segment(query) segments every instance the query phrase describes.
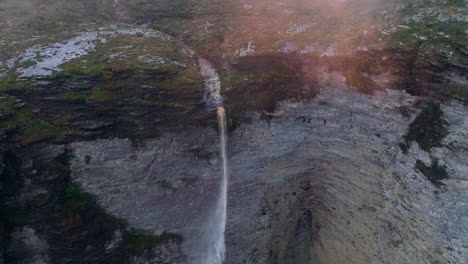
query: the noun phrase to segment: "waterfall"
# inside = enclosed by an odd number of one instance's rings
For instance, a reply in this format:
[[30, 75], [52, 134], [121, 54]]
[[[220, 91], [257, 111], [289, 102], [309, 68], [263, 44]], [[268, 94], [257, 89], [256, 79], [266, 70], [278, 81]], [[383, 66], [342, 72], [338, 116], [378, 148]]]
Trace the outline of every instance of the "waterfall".
[[210, 62], [205, 59], [201, 58], [198, 60], [201, 71], [201, 75], [203, 79], [205, 88], [205, 92], [203, 98], [203, 100], [209, 108], [214, 108], [223, 104], [223, 100], [220, 94], [221, 90], [221, 86], [220, 77], [215, 68], [211, 64]]
[[227, 151], [226, 146], [227, 142], [226, 125], [226, 120], [225, 109], [222, 107], [217, 107], [217, 113], [218, 123], [220, 138], [220, 150], [222, 162], [222, 176], [220, 192], [218, 208], [219, 208], [220, 230], [219, 242], [218, 240], [217, 242], [218, 247], [217, 254], [221, 264], [224, 260], [225, 254], [225, 231], [227, 216], [227, 196], [228, 174]]
[[227, 145], [226, 116], [224, 107], [222, 107], [222, 98], [220, 94], [220, 79], [218, 73], [208, 61], [203, 59], [199, 59], [199, 63], [201, 70], [201, 74], [205, 84], [205, 93], [204, 100], [208, 107], [212, 108], [216, 107], [220, 141], [220, 156], [222, 163], [221, 171], [222, 175], [220, 183], [219, 195], [214, 208], [205, 223], [203, 238], [202, 244], [203, 244], [201, 264], [223, 264], [225, 257], [225, 234], [227, 215], [227, 200], [228, 178]]

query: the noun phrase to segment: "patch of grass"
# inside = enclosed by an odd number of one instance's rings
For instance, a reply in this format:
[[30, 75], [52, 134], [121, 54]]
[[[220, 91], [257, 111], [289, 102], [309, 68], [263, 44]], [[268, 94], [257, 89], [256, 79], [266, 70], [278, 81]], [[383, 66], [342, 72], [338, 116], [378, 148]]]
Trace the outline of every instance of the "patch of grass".
[[17, 79], [19, 75], [20, 74], [14, 73], [12, 73], [0, 78], [0, 91], [8, 91], [15, 90], [24, 89], [28, 88], [32, 86], [30, 82], [26, 81], [22, 81]]
[[69, 166], [68, 165], [71, 157], [70, 156], [67, 152], [64, 152], [63, 154], [59, 156], [55, 159], [55, 163], [63, 167]]
[[97, 76], [109, 69], [109, 65], [106, 61], [102, 61], [92, 65], [83, 72], [85, 73], [92, 76]]
[[107, 90], [101, 86], [98, 86], [94, 88], [92, 92], [87, 98], [91, 100], [98, 101], [112, 101], [118, 99], [118, 97], [116, 93], [112, 92]]
[[63, 140], [67, 135], [72, 132], [66, 128], [66, 124], [63, 125], [56, 122], [51, 122], [41, 119], [33, 119], [27, 123], [21, 133], [20, 138], [20, 143], [26, 145], [35, 142], [50, 138], [54, 138], [57, 140]]
[[194, 91], [198, 91], [202, 90], [203, 86], [201, 82], [199, 73], [196, 68], [189, 68], [179, 72], [173, 77], [159, 83], [157, 85], [166, 90], [175, 91], [179, 91], [183, 89], [189, 89]]
[[438, 94], [442, 96], [444, 98], [454, 99], [466, 104], [468, 103], [468, 87], [461, 85], [453, 83], [447, 83], [442, 86], [442, 87], [438, 92]]
[[117, 218], [106, 213], [105, 210], [98, 206], [94, 197], [90, 194], [81, 190], [76, 184], [69, 182], [63, 194], [52, 209], [52, 214], [54, 219], [58, 220], [61, 226], [67, 228], [67, 227], [91, 224], [89, 217], [93, 216], [95, 221], [99, 220], [100, 224], [105, 223], [109, 228], [113, 229], [125, 226], [124, 221]]
[[93, 198], [90, 194], [83, 192], [74, 184], [70, 183], [67, 187], [62, 198], [55, 206], [53, 210], [55, 216], [60, 219], [62, 225], [67, 226], [82, 222], [82, 217], [81, 213], [93, 202]]
[[31, 110], [29, 109], [24, 109], [20, 111], [15, 113], [15, 115], [10, 118], [3, 120], [0, 123], [0, 134], [4, 134], [8, 133], [8, 132], [18, 128], [23, 125], [27, 124], [32, 118], [33, 114]]
[[105, 257], [106, 263], [122, 264], [129, 263], [129, 258], [132, 256], [137, 256], [140, 258], [146, 259], [151, 262], [155, 258], [157, 253], [156, 249], [166, 244], [173, 243], [180, 244], [182, 241], [182, 237], [176, 234], [166, 232], [160, 235], [154, 235], [151, 231], [139, 228], [132, 228], [123, 232], [122, 239], [114, 252], [113, 252]]
[[142, 254], [145, 251], [152, 248], [154, 243], [154, 236], [152, 232], [151, 231], [143, 230], [145, 229], [131, 228], [125, 235], [124, 241], [125, 248], [136, 253]]
[[15, 111], [16, 97], [12, 96], [9, 96], [5, 99], [0, 101], [0, 117], [7, 115], [13, 114]]
[[59, 119], [51, 121], [43, 118], [43, 117], [33, 113], [32, 108], [26, 106], [17, 111], [12, 111], [12, 115], [0, 121], [0, 134], [6, 134], [12, 131], [17, 131], [17, 142], [21, 145], [26, 145], [46, 139], [52, 139], [62, 141], [69, 135], [78, 133], [80, 132], [70, 129], [67, 119]]
[[404, 137], [405, 143], [408, 144], [412, 141], [416, 141], [423, 150], [428, 151], [433, 147], [440, 147], [443, 139], [448, 133], [447, 126], [447, 122], [443, 118], [443, 113], [439, 105], [431, 104], [423, 109], [413, 122], [409, 125], [409, 129], [407, 133]]
[[36, 62], [34, 60], [30, 59], [22, 62], [18, 62], [13, 66], [16, 68], [27, 68], [36, 64]]
[[106, 71], [110, 69], [110, 66], [106, 58], [104, 58], [97, 53], [93, 53], [93, 54], [78, 58], [74, 59], [67, 63], [62, 66], [63, 72], [60, 74], [79, 74], [93, 76], [98, 76], [102, 74]]
[[[460, 7], [466, 8], [466, 2], [463, 0], [451, 0], [446, 1], [420, 1], [416, 3], [409, 4], [404, 8], [400, 10], [397, 17], [399, 24], [403, 18], [409, 18], [417, 14], [422, 15], [421, 20], [417, 22], [411, 21], [406, 25], [410, 28], [399, 28], [395, 33], [390, 36], [390, 43], [398, 45], [400, 42], [406, 45], [419, 41], [417, 37], [423, 36], [427, 38], [423, 42], [430, 42], [437, 47], [443, 42], [461, 42], [466, 41], [466, 35], [465, 31], [466, 27], [466, 23], [462, 22], [442, 22], [437, 19], [438, 12], [430, 12], [431, 9], [439, 11], [449, 17], [456, 13], [460, 13]], [[464, 14], [462, 10], [460, 14]], [[446, 35], [450, 36], [447, 39]], [[437, 34], [441, 32], [444, 34]]]
[[430, 166], [426, 166], [421, 160], [417, 160], [416, 164], [416, 168], [424, 175], [426, 176], [429, 181], [439, 188], [445, 185], [442, 181], [442, 180], [447, 179], [450, 177], [449, 176], [445, 166], [443, 166], [439, 165], [437, 161], [433, 162]]
[[150, 231], [142, 229], [137, 228], [133, 228], [124, 233], [123, 240], [123, 248], [127, 250], [130, 254], [135, 255], [141, 255], [161, 244], [173, 241], [180, 243], [182, 239], [179, 235], [168, 233], [164, 233], [160, 235], [155, 235]]
[[398, 45], [401, 43], [400, 42], [404, 44], [413, 43], [413, 44], [418, 41], [418, 37], [425, 37], [431, 33], [431, 31], [426, 25], [413, 23], [414, 24], [411, 24], [409, 29], [404, 28], [399, 30], [390, 37], [390, 42], [394, 45]]

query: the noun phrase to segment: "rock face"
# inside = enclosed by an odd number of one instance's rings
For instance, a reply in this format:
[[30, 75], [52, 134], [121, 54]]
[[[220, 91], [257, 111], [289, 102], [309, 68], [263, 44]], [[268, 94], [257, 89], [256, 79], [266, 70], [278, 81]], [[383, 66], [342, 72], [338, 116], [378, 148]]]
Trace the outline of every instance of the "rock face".
[[[402, 92], [387, 92], [371, 97], [341, 88], [329, 87], [309, 103], [283, 103], [274, 119], [267, 123], [256, 118], [249, 124], [243, 125], [230, 135], [230, 154], [231, 174], [227, 229], [228, 263], [388, 263], [389, 259], [404, 263], [425, 263], [429, 261], [443, 263], [463, 263], [465, 259], [466, 209], [463, 205], [465, 198], [459, 195], [465, 180], [463, 160], [467, 158], [466, 150], [439, 148], [428, 154], [413, 144], [408, 154], [403, 154], [398, 145], [411, 119], [400, 114], [403, 107], [411, 107], [416, 99]], [[75, 158], [72, 164], [73, 179], [85, 190], [97, 196], [100, 203], [113, 214], [128, 220], [132, 226], [151, 229], [160, 233], [166, 230], [184, 235], [185, 249], [190, 252], [197, 226], [202, 226], [206, 209], [216, 193], [215, 182], [220, 173], [218, 156], [198, 157], [193, 153], [194, 145], [206, 146], [198, 152], [213, 153], [217, 139], [214, 131], [193, 130], [189, 135], [184, 133], [145, 142], [143, 147], [133, 150], [128, 140], [103, 140], [71, 144]], [[444, 152], [453, 153], [443, 159], [452, 177], [441, 194], [414, 167], [417, 158], [442, 157]], [[444, 107], [444, 111], [451, 122], [449, 139], [463, 147], [462, 138], [466, 138], [466, 117], [462, 106], [455, 104]], [[88, 155], [90, 163], [84, 162]]]

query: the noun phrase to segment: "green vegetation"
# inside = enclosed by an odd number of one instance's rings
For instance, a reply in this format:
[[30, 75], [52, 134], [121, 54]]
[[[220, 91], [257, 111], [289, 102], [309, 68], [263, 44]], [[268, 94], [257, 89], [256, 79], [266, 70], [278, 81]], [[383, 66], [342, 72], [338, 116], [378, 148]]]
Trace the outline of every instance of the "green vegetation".
[[152, 232], [147, 230], [136, 228], [131, 228], [125, 235], [125, 247], [130, 250], [136, 252], [140, 254], [144, 253], [147, 250], [153, 248], [155, 238]]
[[417, 160], [416, 164], [416, 168], [424, 175], [428, 178], [427, 179], [437, 187], [442, 187], [440, 186], [446, 185], [442, 182], [442, 180], [450, 178], [449, 177], [449, 176], [445, 166], [440, 166], [437, 161], [433, 162], [430, 166], [426, 166], [421, 160]]
[[18, 128], [23, 125], [27, 124], [32, 118], [32, 111], [29, 109], [23, 109], [13, 114], [15, 115], [11, 117], [0, 121], [1, 126], [0, 127], [0, 134], [5, 134], [10, 131]]
[[[48, 87], [41, 86], [37, 90], [19, 91], [12, 91], [17, 98], [25, 98], [25, 106], [15, 102], [15, 97], [8, 97], [4, 100], [0, 99], [0, 126], [0, 135], [11, 134], [13, 139], [20, 144], [31, 144], [43, 140], [64, 141], [75, 135], [90, 135], [89, 131], [77, 131], [72, 127], [79, 115], [68, 111], [64, 104], [69, 103], [81, 113], [104, 119], [115, 125], [102, 132], [106, 135], [130, 137], [145, 137], [160, 133], [150, 126], [146, 113], [153, 110], [162, 116], [161, 120], [170, 122], [168, 115], [181, 115], [192, 112], [202, 94], [203, 83], [200, 78], [196, 62], [185, 50], [183, 44], [172, 39], [153, 37], [143, 37], [135, 35], [122, 35], [103, 43], [97, 43], [96, 51], [70, 61], [62, 65], [63, 71], [57, 72], [50, 78], [50, 83], [40, 82]], [[11, 74], [0, 79], [0, 83], [6, 83], [0, 89], [18, 89], [30, 83], [16, 80], [17, 75]], [[46, 92], [48, 97], [56, 99], [51, 106], [45, 105], [45, 101], [40, 100], [40, 92]], [[80, 122], [75, 123], [80, 127]]]
[[201, 91], [203, 87], [200, 81], [200, 77], [199, 73], [196, 68], [190, 68], [179, 72], [174, 76], [168, 79], [163, 81], [156, 84], [163, 89], [170, 91], [174, 91], [186, 89], [190, 89], [192, 91]]
[[31, 143], [40, 141], [44, 139], [51, 138], [61, 141], [69, 134], [72, 132], [67, 128], [67, 124], [58, 124], [58, 122], [49, 122], [45, 120], [39, 119], [33, 119], [26, 124], [21, 134], [20, 138], [20, 142], [25, 145]]
[[2, 107], [2, 103], [0, 101], [0, 108], [10, 113], [9, 117], [0, 120], [0, 134], [5, 134], [11, 131], [17, 131], [17, 142], [21, 145], [26, 145], [46, 139], [52, 139], [58, 141], [63, 141], [67, 136], [79, 133], [70, 128], [69, 124], [65, 118], [51, 121], [38, 114], [35, 114], [27, 105], [17, 111], [7, 107], [11, 102]]
[[177, 235], [169, 233], [164, 233], [160, 235], [155, 235], [150, 231], [142, 229], [136, 228], [132, 228], [124, 234], [123, 239], [123, 247], [132, 255], [141, 255], [145, 253], [163, 243], [174, 241], [179, 243], [182, 242], [182, 238]]
[[438, 93], [442, 98], [446, 98], [455, 99], [467, 105], [468, 101], [468, 87], [467, 87], [463, 85], [453, 83], [448, 83], [444, 84], [440, 90], [439, 89]]
[[90, 204], [94, 200], [90, 194], [79, 191], [81, 190], [75, 185], [70, 183], [67, 187], [63, 196], [59, 203], [55, 205], [54, 210], [55, 216], [61, 219], [62, 225], [69, 225], [73, 224], [77, 222], [81, 222], [82, 215], [81, 214]]
[[31, 83], [27, 81], [21, 81], [16, 78], [20, 75], [16, 73], [12, 73], [0, 78], [0, 91], [7, 91], [23, 89], [31, 87]]
[[406, 147], [411, 141], [416, 141], [423, 150], [428, 151], [433, 147], [440, 147], [443, 139], [448, 133], [447, 126], [447, 122], [443, 118], [443, 113], [439, 105], [431, 104], [423, 109], [413, 122], [409, 125], [409, 129], [407, 133], [404, 137]]
[[[450, 1], [428, 1], [420, 2], [418, 6], [410, 5], [399, 11], [400, 13], [398, 19], [401, 20], [401, 19], [411, 17], [417, 14], [421, 15], [421, 21], [418, 22], [412, 21], [408, 24], [408, 28], [401, 28], [390, 37], [391, 42], [398, 45], [400, 42], [406, 45], [413, 42], [422, 40], [428, 43], [435, 48], [439, 48], [441, 44], [448, 43], [452, 44], [457, 43], [462, 43], [467, 41], [467, 37], [465, 32], [466, 26], [466, 22], [442, 22], [437, 19], [439, 13], [429, 11], [432, 9], [438, 10], [442, 14], [449, 16], [458, 13], [464, 14], [463, 8], [466, 8], [466, 4], [461, 0], [454, 0]], [[421, 37], [426, 39], [417, 39]]]
[[101, 86], [96, 86], [98, 87], [95, 87], [91, 94], [88, 97], [88, 99], [98, 101], [113, 101], [119, 98], [116, 93], [111, 91], [109, 91], [107, 90]]
[[36, 64], [35, 60], [29, 59], [28, 60], [20, 62], [16, 62], [14, 66], [16, 68], [27, 68]]
[[1, 117], [12, 114], [15, 112], [16, 97], [12, 96], [7, 96], [6, 99], [1, 100], [0, 103], [0, 117]]
[[232, 114], [227, 116], [226, 123], [228, 130], [228, 132], [231, 132], [235, 130], [239, 124], [240, 122], [240, 118], [234, 114]]
[[93, 54], [78, 58], [76, 58], [62, 65], [63, 72], [59, 73], [63, 75], [72, 74], [77, 74], [86, 75], [94, 77], [99, 76], [105, 71], [110, 69], [110, 65], [107, 61], [107, 58], [103, 57], [103, 55], [98, 55], [98, 53], [93, 53]]

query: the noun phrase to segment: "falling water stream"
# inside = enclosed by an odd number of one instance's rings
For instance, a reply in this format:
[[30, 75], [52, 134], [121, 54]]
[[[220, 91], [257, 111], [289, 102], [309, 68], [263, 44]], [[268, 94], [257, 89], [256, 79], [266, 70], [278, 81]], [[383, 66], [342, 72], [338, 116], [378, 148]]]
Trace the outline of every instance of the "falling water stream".
[[199, 59], [199, 63], [201, 70], [201, 74], [205, 84], [205, 93], [204, 100], [210, 109], [216, 107], [220, 141], [220, 150], [222, 165], [222, 175], [220, 183], [219, 194], [213, 211], [209, 216], [205, 223], [205, 231], [203, 244], [204, 250], [203, 256], [201, 262], [203, 264], [223, 264], [225, 257], [225, 234], [227, 215], [227, 200], [228, 178], [227, 145], [226, 118], [225, 110], [222, 106], [222, 98], [220, 95], [220, 79], [218, 73], [209, 62], [203, 59]]
[[227, 196], [228, 174], [227, 149], [226, 148], [227, 141], [226, 126], [226, 118], [225, 109], [222, 107], [217, 107], [217, 114], [219, 130], [220, 138], [220, 150], [222, 161], [222, 174], [221, 187], [218, 206], [220, 211], [219, 213], [220, 225], [220, 232], [219, 241], [216, 242], [217, 246], [217, 253], [220, 264], [224, 261], [225, 253], [225, 232], [227, 213]]

